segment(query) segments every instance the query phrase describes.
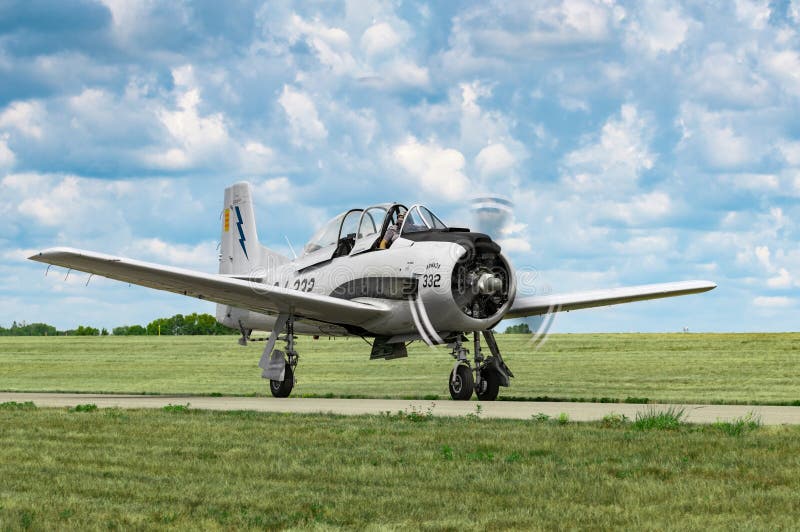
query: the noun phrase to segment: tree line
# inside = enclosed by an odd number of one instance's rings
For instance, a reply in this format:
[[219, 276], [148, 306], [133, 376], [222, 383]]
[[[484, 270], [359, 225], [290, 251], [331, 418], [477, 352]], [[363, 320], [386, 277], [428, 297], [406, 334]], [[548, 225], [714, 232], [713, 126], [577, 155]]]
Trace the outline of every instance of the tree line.
[[81, 325], [74, 329], [66, 330], [57, 330], [54, 326], [43, 323], [34, 323], [28, 324], [24, 322], [18, 323], [14, 321], [9, 329], [0, 326], [0, 336], [105, 336], [112, 334], [116, 336], [163, 335], [227, 335], [239, 334], [239, 331], [219, 324], [213, 315], [192, 313], [188, 315], [177, 314], [168, 318], [157, 318], [145, 326], [139, 325], [125, 325], [113, 328], [110, 333], [107, 329]]
[[527, 323], [524, 322], [519, 324], [510, 326], [505, 329], [505, 334], [531, 334], [532, 332], [529, 327]]

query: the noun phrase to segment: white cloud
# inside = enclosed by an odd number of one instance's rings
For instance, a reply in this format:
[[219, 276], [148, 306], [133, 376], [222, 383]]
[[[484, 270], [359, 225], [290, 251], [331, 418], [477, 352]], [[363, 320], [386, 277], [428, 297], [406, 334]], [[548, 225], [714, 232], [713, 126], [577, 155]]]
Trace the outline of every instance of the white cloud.
[[603, 0], [544, 0], [535, 2], [488, 2], [462, 11], [453, 16], [448, 49], [441, 55], [443, 67], [449, 76], [479, 75], [484, 77], [488, 71], [505, 68], [509, 61], [531, 65], [537, 60], [550, 57], [569, 57], [599, 50], [613, 38], [613, 32], [625, 16], [625, 9], [612, 2]]
[[786, 162], [793, 166], [800, 166], [800, 141], [795, 141], [783, 140], [778, 143], [778, 148]]
[[544, 46], [564, 46], [577, 43], [602, 42], [608, 38], [612, 21], [620, 17], [621, 13], [600, 2], [584, 0], [569, 0], [565, 1], [554, 1], [532, 4], [522, 3], [516, 4], [502, 3], [477, 9], [463, 18], [475, 23], [473, 29], [473, 43], [489, 47], [490, 51], [516, 55]]
[[268, 167], [274, 158], [274, 151], [269, 147], [259, 142], [251, 140], [245, 143], [244, 147], [241, 154], [242, 158], [242, 169], [245, 173], [252, 174], [259, 174], [263, 173], [269, 169]]
[[83, 197], [79, 179], [75, 177], [66, 177], [52, 189], [42, 194], [21, 199], [18, 209], [20, 213], [26, 213], [41, 224], [47, 226], [58, 226], [72, 220], [76, 213], [76, 206], [80, 204]]
[[501, 175], [506, 174], [512, 169], [516, 162], [515, 158], [503, 143], [495, 143], [483, 148], [478, 154], [475, 159], [475, 163], [481, 175], [486, 176]]
[[791, 0], [787, 10], [789, 18], [795, 22], [796, 24], [800, 24], [800, 0]]
[[140, 259], [195, 269], [201, 271], [212, 271], [217, 264], [218, 258], [217, 243], [212, 241], [202, 242], [195, 245], [178, 244], [164, 241], [158, 238], [146, 238], [134, 240], [120, 252]]
[[665, 216], [672, 211], [672, 201], [669, 195], [660, 191], [655, 191], [651, 193], [636, 195], [627, 200], [618, 202], [611, 202], [599, 210], [610, 218], [621, 220], [633, 225]]
[[112, 15], [113, 27], [116, 35], [123, 40], [130, 38], [143, 24], [146, 24], [150, 9], [154, 5], [146, 0], [101, 0], [104, 5], [109, 8]]
[[766, 284], [771, 288], [790, 288], [794, 283], [795, 285], [793, 278], [787, 269], [783, 268], [780, 268], [777, 275], [768, 279]]
[[664, 256], [670, 253], [675, 247], [675, 239], [660, 235], [648, 235], [646, 236], [637, 236], [622, 242], [613, 242], [612, 249], [619, 254], [639, 256], [638, 255], [656, 254], [660, 256]]
[[497, 241], [505, 253], [522, 253], [531, 251], [531, 246], [529, 242], [522, 238], [515, 237], [513, 238], [502, 238]]
[[[793, 260], [800, 258], [799, 254], [796, 258], [794, 255], [785, 253], [783, 249], [779, 249], [774, 254], [767, 245], [759, 245], [752, 248], [752, 254], [763, 270], [770, 276], [766, 280], [766, 284], [769, 288], [778, 289], [783, 289], [790, 288], [795, 285], [800, 285], [788, 268], [785, 267], [781, 264], [791, 264]], [[737, 261], [741, 263], [746, 263], [749, 257], [747, 252], [741, 252], [737, 257]], [[799, 260], [796, 264], [800, 264]]]
[[730, 184], [738, 189], [760, 191], [774, 191], [778, 189], [780, 185], [780, 181], [777, 176], [770, 174], [761, 174], [743, 173], [741, 174], [731, 174], [721, 175], [719, 179], [723, 183]]
[[384, 71], [384, 75], [392, 85], [403, 85], [413, 87], [427, 87], [430, 81], [428, 69], [426, 67], [422, 67], [407, 59], [399, 59], [388, 64]]
[[735, 6], [736, 16], [739, 21], [750, 26], [754, 29], [763, 29], [768, 23], [771, 13], [770, 5], [768, 0], [735, 0]]
[[768, 103], [771, 95], [771, 86], [763, 76], [760, 68], [753, 64], [746, 49], [742, 48], [731, 52], [721, 43], [713, 43], [687, 79], [691, 86], [692, 98], [696, 99], [699, 95], [705, 96], [709, 105], [718, 105], [724, 103], [747, 107]]
[[282, 93], [278, 101], [286, 114], [290, 124], [293, 142], [299, 146], [310, 147], [315, 143], [326, 138], [328, 134], [326, 127], [319, 118], [316, 107], [310, 97], [301, 91], [292, 89], [289, 85], [284, 85]]
[[788, 297], [782, 296], [758, 296], [753, 299], [753, 304], [759, 307], [772, 308], [786, 308], [794, 305], [794, 300]]
[[385, 22], [381, 22], [373, 25], [364, 32], [361, 38], [361, 47], [368, 56], [376, 56], [393, 50], [403, 42], [398, 33], [393, 29], [391, 25]]
[[141, 231], [158, 230], [165, 225], [171, 230], [185, 230], [193, 225], [189, 218], [203, 214], [202, 205], [193, 199], [188, 184], [166, 179], [114, 180], [84, 178], [72, 175], [12, 174], [0, 181], [0, 223], [11, 230], [23, 226], [36, 233], [43, 233], [63, 245], [79, 246], [91, 245], [96, 249], [114, 251], [128, 239], [135, 229]]
[[13, 166], [16, 160], [15, 154], [9, 147], [7, 142], [8, 140], [8, 134], [4, 135], [0, 135], [0, 169], [7, 169]]
[[757, 260], [761, 263], [764, 268], [768, 270], [772, 270], [773, 268], [770, 257], [771, 254], [769, 248], [766, 246], [757, 246], [754, 251]]
[[641, 4], [641, 10], [629, 25], [628, 32], [628, 39], [631, 44], [651, 54], [665, 53], [676, 51], [685, 40], [690, 26], [689, 20], [681, 12], [680, 7], [673, 4], [659, 1]]
[[226, 148], [230, 148], [230, 138], [223, 114], [217, 113], [201, 116], [198, 108], [202, 102], [199, 89], [195, 84], [192, 66], [184, 66], [173, 69], [172, 74], [177, 88], [182, 90], [176, 93], [177, 110], [169, 110], [165, 108], [157, 110], [158, 118], [169, 134], [171, 147], [161, 148], [145, 155], [145, 160], [156, 167], [170, 170], [187, 168], [202, 162], [208, 162], [218, 156]]
[[567, 95], [563, 94], [558, 97], [559, 105], [568, 111], [575, 112], [577, 111], [588, 112], [590, 111], [589, 104], [585, 100]]
[[598, 138], [585, 141], [583, 146], [567, 154], [562, 161], [562, 180], [573, 188], [581, 191], [605, 188], [630, 188], [636, 183], [642, 171], [653, 168], [655, 156], [649, 149], [650, 125], [646, 119], [640, 115], [634, 105], [626, 104], [621, 107], [619, 115], [609, 118], [602, 128]]
[[[719, 169], [743, 167], [758, 160], [761, 156], [762, 147], [756, 144], [748, 135], [752, 127], [752, 122], [747, 126], [747, 117], [736, 113], [726, 112], [711, 112], [704, 107], [685, 103], [681, 107], [678, 123], [683, 132], [678, 149], [691, 152], [698, 151], [707, 164]], [[743, 131], [746, 126], [749, 130]]]
[[401, 168], [415, 179], [424, 192], [439, 195], [448, 200], [458, 200], [464, 198], [471, 188], [469, 179], [463, 174], [465, 159], [461, 152], [454, 149], [442, 148], [432, 141], [426, 144], [421, 144], [415, 137], [410, 137], [403, 143], [394, 148], [392, 154], [394, 160]]
[[318, 20], [308, 22], [294, 13], [289, 22], [290, 39], [295, 42], [302, 39], [313, 49], [320, 63], [329, 68], [331, 72], [337, 75], [352, 74], [358, 70], [357, 64], [350, 51], [351, 42], [349, 35], [344, 29], [326, 25]]
[[[492, 96], [492, 87], [480, 81], [459, 84], [458, 90], [452, 90], [450, 94], [450, 114], [443, 119], [459, 122], [459, 134], [458, 145], [462, 152], [469, 154], [477, 153], [476, 164], [490, 174], [504, 166], [510, 171], [521, 160], [527, 157], [527, 147], [512, 135], [515, 119], [496, 109], [482, 107], [481, 102], [490, 100]], [[481, 157], [479, 153], [488, 148]], [[510, 183], [504, 188], [511, 188]], [[509, 164], [513, 158], [513, 165]]]
[[10, 104], [0, 115], [0, 128], [14, 128], [24, 135], [36, 139], [41, 139], [42, 135], [42, 124], [44, 120], [44, 107], [40, 102], [34, 101], [21, 101]]
[[794, 50], [784, 50], [769, 54], [766, 58], [766, 65], [769, 71], [781, 82], [781, 86], [790, 94], [796, 96], [800, 96], [800, 53]]
[[288, 177], [279, 177], [277, 178], [269, 179], [253, 185], [253, 191], [254, 197], [257, 203], [273, 204], [278, 203], [286, 203], [293, 200], [295, 192]]

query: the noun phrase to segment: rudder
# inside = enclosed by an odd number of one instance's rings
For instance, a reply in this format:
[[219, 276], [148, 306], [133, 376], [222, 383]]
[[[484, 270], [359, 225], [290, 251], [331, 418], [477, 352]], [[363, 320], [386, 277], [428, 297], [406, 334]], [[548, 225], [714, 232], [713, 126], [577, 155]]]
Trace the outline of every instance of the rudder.
[[250, 184], [246, 182], [239, 182], [225, 189], [220, 261], [219, 274], [246, 274], [261, 266], [261, 251], [255, 221], [251, 189]]

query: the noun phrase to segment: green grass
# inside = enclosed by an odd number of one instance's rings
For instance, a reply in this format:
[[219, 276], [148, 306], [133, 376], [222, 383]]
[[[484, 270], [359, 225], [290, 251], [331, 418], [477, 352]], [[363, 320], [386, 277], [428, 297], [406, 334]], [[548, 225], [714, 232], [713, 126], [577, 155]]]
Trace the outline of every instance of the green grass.
[[672, 406], [665, 409], [660, 409], [656, 407], [650, 407], [643, 411], [638, 412], [632, 426], [635, 430], [675, 430], [681, 427], [686, 411], [682, 408]]
[[[500, 346], [510, 367], [516, 376], [510, 389], [502, 389], [500, 399], [532, 399], [649, 402], [670, 402], [800, 404], [800, 333], [777, 334], [603, 334], [553, 335], [540, 351], [534, 351], [527, 335], [498, 335]], [[268, 389], [257, 365], [264, 343], [252, 343], [246, 348], [239, 347], [233, 337], [112, 337], [0, 338], [0, 388], [7, 391], [60, 391], [183, 394], [268, 395]], [[313, 340], [303, 336], [296, 345], [301, 357], [294, 396], [345, 397], [448, 398], [447, 376], [453, 365], [446, 348], [433, 349], [415, 342], [407, 359], [369, 361], [369, 346], [360, 339]]]
[[360, 417], [229, 412], [101, 409], [86, 413], [57, 409], [0, 409], [0, 529], [259, 529], [300, 528], [481, 530], [510, 528], [519, 529], [795, 529], [800, 509], [800, 456], [797, 452], [799, 427], [758, 427], [731, 438], [715, 426], [681, 425], [673, 430], [636, 431], [629, 423], [572, 423], [429, 417], [425, 413]]

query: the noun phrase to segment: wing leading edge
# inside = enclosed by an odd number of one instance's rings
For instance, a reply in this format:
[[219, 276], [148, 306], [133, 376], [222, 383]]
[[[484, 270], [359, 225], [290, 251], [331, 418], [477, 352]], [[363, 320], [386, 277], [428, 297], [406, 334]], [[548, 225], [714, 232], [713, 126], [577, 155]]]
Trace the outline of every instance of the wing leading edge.
[[566, 294], [518, 297], [505, 317], [512, 318], [546, 314], [551, 312], [566, 311], [620, 304], [653, 299], [665, 298], [705, 292], [713, 289], [718, 285], [709, 281], [684, 281], [677, 282], [614, 288]]
[[292, 313], [297, 316], [325, 322], [347, 325], [359, 325], [384, 315], [389, 312], [385, 307], [257, 283], [216, 274], [212, 274], [70, 248], [50, 248], [28, 258], [32, 260], [46, 263], [147, 287], [220, 303], [261, 313]]

